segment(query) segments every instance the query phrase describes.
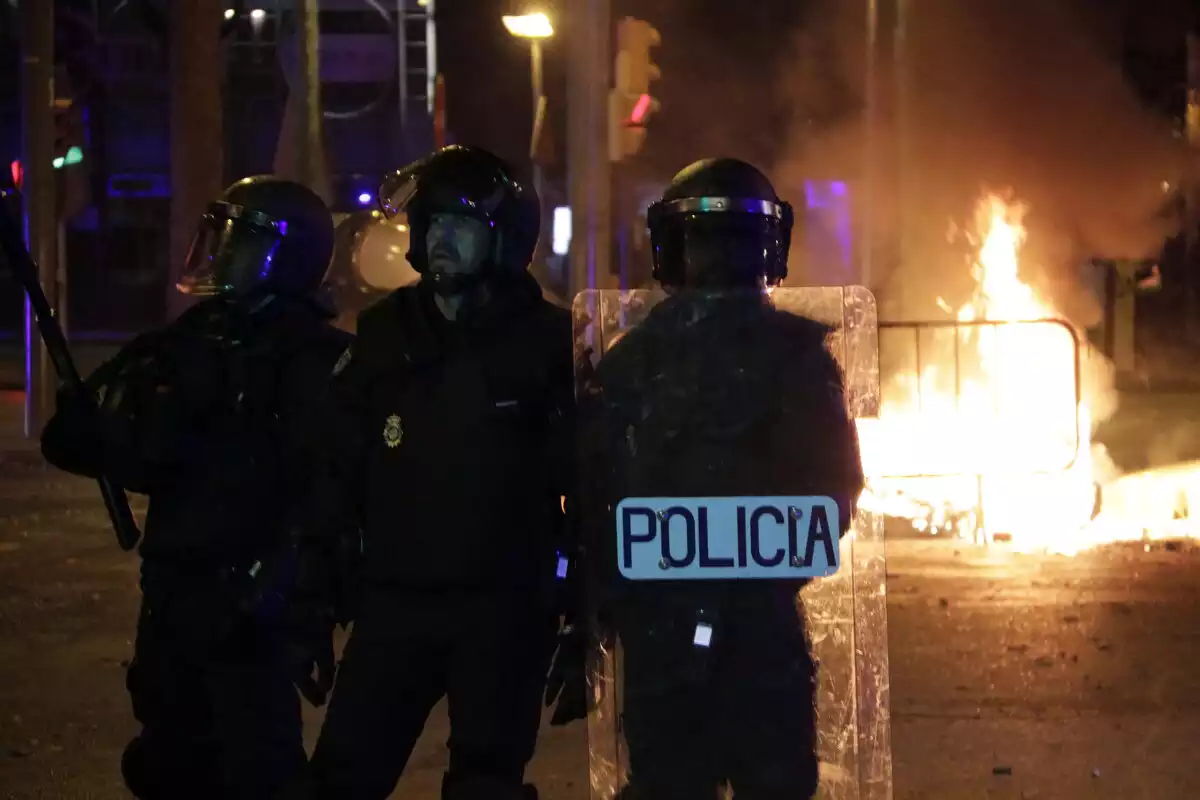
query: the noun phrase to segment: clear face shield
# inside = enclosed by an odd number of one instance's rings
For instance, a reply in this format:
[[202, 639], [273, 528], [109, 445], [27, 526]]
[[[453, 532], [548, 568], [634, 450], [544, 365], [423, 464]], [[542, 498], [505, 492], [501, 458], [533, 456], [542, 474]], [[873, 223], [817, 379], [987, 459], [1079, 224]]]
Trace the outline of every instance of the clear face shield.
[[269, 282], [274, 269], [274, 261], [283, 239], [287, 234], [287, 223], [255, 210], [224, 202], [213, 202], [201, 218], [189, 249], [183, 275], [176, 288], [183, 293], [198, 296], [233, 295], [244, 294]]
[[508, 193], [509, 179], [503, 172], [455, 169], [421, 161], [395, 172], [385, 178], [379, 190], [380, 208], [388, 219], [413, 212], [455, 214], [491, 220]]

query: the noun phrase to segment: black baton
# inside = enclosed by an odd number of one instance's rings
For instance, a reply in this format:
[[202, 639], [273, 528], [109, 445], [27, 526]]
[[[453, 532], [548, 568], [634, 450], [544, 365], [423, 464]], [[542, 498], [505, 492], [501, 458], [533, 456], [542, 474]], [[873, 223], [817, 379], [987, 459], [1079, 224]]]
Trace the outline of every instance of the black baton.
[[[0, 190], [0, 246], [12, 272], [22, 286], [34, 311], [38, 328], [59, 379], [87, 408], [96, 409], [95, 399], [85, 386], [71, 357], [65, 336], [40, 284], [37, 266], [25, 245], [19, 226], [7, 201], [9, 190]], [[108, 478], [101, 476], [97, 481], [120, 547], [126, 552], [135, 548], [140, 538], [140, 533], [124, 490], [112, 483]]]

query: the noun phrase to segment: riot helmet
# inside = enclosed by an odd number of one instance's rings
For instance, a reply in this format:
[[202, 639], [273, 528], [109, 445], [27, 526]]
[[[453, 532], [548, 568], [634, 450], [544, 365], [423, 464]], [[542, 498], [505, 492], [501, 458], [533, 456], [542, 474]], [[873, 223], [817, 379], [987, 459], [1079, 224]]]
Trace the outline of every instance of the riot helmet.
[[348, 214], [336, 225], [334, 253], [326, 281], [337, 308], [348, 327], [361, 311], [397, 288], [416, 282], [419, 277], [403, 257], [410, 247], [407, 221], [403, 216], [387, 220], [379, 209], [367, 209]]
[[201, 296], [242, 296], [258, 291], [297, 296], [311, 295], [321, 287], [333, 255], [334, 231], [332, 217], [325, 203], [313, 191], [298, 183], [269, 175], [244, 178], [230, 186], [216, 202], [210, 203], [201, 219], [189, 249], [184, 274], [177, 287], [183, 293]]
[[[432, 283], [435, 290], [444, 295], [459, 294], [480, 283], [506, 282], [524, 276], [532, 259], [540, 233], [540, 203], [532, 187], [516, 179], [512, 168], [502, 159], [480, 148], [450, 145], [390, 175], [384, 180], [379, 193], [381, 211], [390, 219], [405, 213], [410, 227], [410, 243], [407, 257], [414, 270]], [[452, 273], [438, 268], [429, 251], [429, 237], [436, 218], [462, 217], [480, 224], [476, 228], [484, 234], [477, 266], [473, 271]]]
[[778, 197], [770, 181], [756, 167], [737, 159], [721, 158], [697, 161], [676, 174], [660, 200], [648, 207], [647, 218], [653, 254], [653, 279], [666, 287], [706, 289], [743, 288], [778, 285], [786, 276], [793, 220], [793, 208]]

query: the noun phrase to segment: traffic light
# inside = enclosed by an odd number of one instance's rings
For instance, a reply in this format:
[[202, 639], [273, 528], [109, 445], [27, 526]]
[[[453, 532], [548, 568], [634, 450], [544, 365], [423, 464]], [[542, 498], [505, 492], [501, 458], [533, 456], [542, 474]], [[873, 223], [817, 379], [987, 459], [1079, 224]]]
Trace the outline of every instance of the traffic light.
[[65, 69], [56, 69], [54, 107], [55, 128], [54, 151], [52, 165], [57, 175], [56, 206], [59, 219], [64, 220], [74, 217], [90, 204], [90, 181], [87, 171], [77, 166], [83, 161], [87, 137], [83, 105], [78, 102]]
[[53, 167], [58, 170], [63, 167], [80, 163], [83, 159], [83, 146], [85, 142], [84, 127], [80, 109], [75, 104], [73, 98], [56, 96], [54, 103], [55, 133]]
[[661, 44], [661, 37], [658, 31], [644, 20], [627, 17], [618, 22], [617, 35], [618, 52], [615, 61], [615, 87], [609, 94], [609, 135], [610, 161], [617, 162], [640, 151], [646, 134], [646, 122], [661, 106], [651, 93], [651, 82], [661, 77], [661, 72], [651, 59], [650, 49]]
[[662, 75], [659, 69], [651, 60], [650, 49], [661, 44], [661, 35], [647, 21], [626, 17], [619, 22], [617, 31], [618, 51], [616, 59], [616, 84], [618, 89], [626, 94], [635, 96], [649, 93], [651, 81], [656, 80]]

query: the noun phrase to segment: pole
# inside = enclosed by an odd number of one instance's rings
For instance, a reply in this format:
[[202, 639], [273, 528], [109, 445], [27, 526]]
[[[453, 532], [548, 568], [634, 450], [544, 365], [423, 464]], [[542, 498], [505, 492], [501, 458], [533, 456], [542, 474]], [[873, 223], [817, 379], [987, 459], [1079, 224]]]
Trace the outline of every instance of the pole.
[[630, 290], [630, 236], [632, 228], [633, 206], [627, 171], [622, 164], [612, 167], [612, 181], [613, 191], [612, 200], [615, 236], [618, 284], [617, 288], [623, 291]]
[[435, 149], [439, 150], [446, 146], [446, 97], [445, 80], [443, 75], [438, 74], [435, 80], [433, 125]]
[[62, 331], [64, 340], [69, 341], [69, 302], [67, 256], [67, 229], [65, 221], [58, 220], [55, 227], [56, 261], [56, 287], [57, 293], [55, 313]]
[[911, 83], [910, 63], [908, 54], [910, 32], [908, 10], [911, 0], [895, 0], [895, 15], [893, 46], [893, 62], [895, 66], [895, 98], [896, 144], [892, 152], [897, 161], [894, 171], [897, 191], [895, 204], [897, 232], [897, 269], [907, 269], [913, 262], [913, 242], [912, 229], [915, 219], [912, 208], [920, 208], [920, 198], [913, 196], [917, 185], [913, 178], [920, 166], [913, 162], [915, 152], [912, 146]]
[[[52, 167], [55, 132], [54, 109], [54, 0], [20, 3], [22, 59], [21, 64], [21, 90], [23, 103], [22, 146], [22, 163], [24, 170], [25, 239], [29, 253], [38, 265], [38, 279], [44, 294], [55, 304], [56, 207], [55, 178]], [[27, 296], [25, 307], [25, 384], [24, 435], [29, 438], [40, 436], [41, 429], [49, 412], [53, 388], [50, 384], [52, 374], [46, 345], [39, 335], [35, 310]]]
[[879, 173], [878, 158], [878, 102], [877, 80], [878, 58], [877, 47], [879, 18], [878, 0], [867, 0], [865, 92], [864, 124], [865, 130], [864, 171], [862, 213], [861, 260], [859, 281], [861, 285], [871, 288], [876, 249], [878, 244], [876, 212]]
[[[864, 160], [864, 190], [860, 284], [878, 293], [900, 261], [904, 239], [895, 212], [884, 214], [885, 205], [902, 205], [899, 185], [902, 181], [898, 159], [903, 157], [897, 143], [904, 135], [897, 128], [905, 123], [897, 120], [899, 97], [906, 88], [900, 54], [906, 43], [901, 21], [903, 0], [867, 0], [865, 147]], [[891, 742], [887, 728], [873, 726], [870, 718], [860, 716], [857, 741], [860, 794], [864, 800], [891, 800]], [[858, 674], [869, 675], [876, 669], [863, 656], [870, 648], [856, 647], [855, 669]], [[887, 82], [880, 78], [890, 66], [894, 80]], [[980, 478], [980, 515], [983, 508], [983, 486]], [[886, 703], [886, 694], [876, 700]]]
[[398, 161], [405, 164], [410, 159], [408, 146], [409, 126], [408, 58], [407, 8], [409, 0], [396, 0], [397, 66], [397, 89], [398, 113], [400, 129], [400, 138], [405, 142], [404, 151]]
[[[907, 33], [903, 20], [906, 9], [904, 0], [867, 0], [865, 143], [864, 163], [863, 242], [860, 283], [876, 292], [900, 263], [903, 243], [904, 199], [901, 195], [904, 171], [902, 167], [903, 152], [908, 146], [907, 116], [900, 106], [907, 101], [907, 86], [903, 56]], [[884, 75], [892, 75], [893, 81], [881, 80]]]
[[538, 151], [541, 128], [544, 123], [544, 104], [542, 54], [541, 40], [537, 38], [530, 38], [533, 127], [531, 138], [530, 156], [532, 168], [533, 187], [539, 198], [543, 198], [542, 181], [542, 172], [538, 157]]
[[176, 289], [197, 224], [209, 204], [224, 188], [222, 99], [221, 90], [219, 31], [223, 16], [222, 4], [204, 0], [172, 0], [170, 7], [170, 172], [171, 178], [169, 272], [166, 301], [168, 318], [174, 318], [187, 306], [187, 298]]
[[1185, 335], [1189, 345], [1194, 346], [1199, 338], [1197, 334], [1200, 329], [1196, 270], [1200, 268], [1200, 164], [1200, 36], [1191, 32], [1187, 37], [1187, 90], [1186, 135], [1188, 145], [1185, 172], [1184, 201], [1185, 208], [1184, 221], [1185, 258], [1181, 278]]
[[[108, 191], [111, 170], [108, 152], [108, 121], [109, 95], [105, 81], [93, 81], [89, 93], [87, 125], [87, 139], [89, 146], [87, 157], [91, 162], [90, 176], [91, 180], [91, 198], [96, 210], [97, 222], [91, 257], [91, 264], [104, 265], [109, 263], [107, 254], [111, 229], [111, 208]], [[96, 41], [101, 41], [101, 0], [92, 0], [92, 27]]]
[[570, 250], [570, 285], [572, 296], [583, 289], [598, 287], [598, 278], [609, 273], [611, 222], [607, 116], [611, 27], [610, 0], [577, 0], [566, 20], [568, 71], [568, 167], [569, 201], [572, 212], [572, 238]]
[[311, 188], [327, 202], [331, 199], [325, 166], [322, 123], [323, 115], [321, 99], [319, 48], [319, 0], [301, 0], [300, 7], [299, 54], [299, 87], [301, 98], [299, 121], [294, 152], [297, 160], [295, 172], [300, 182]]

